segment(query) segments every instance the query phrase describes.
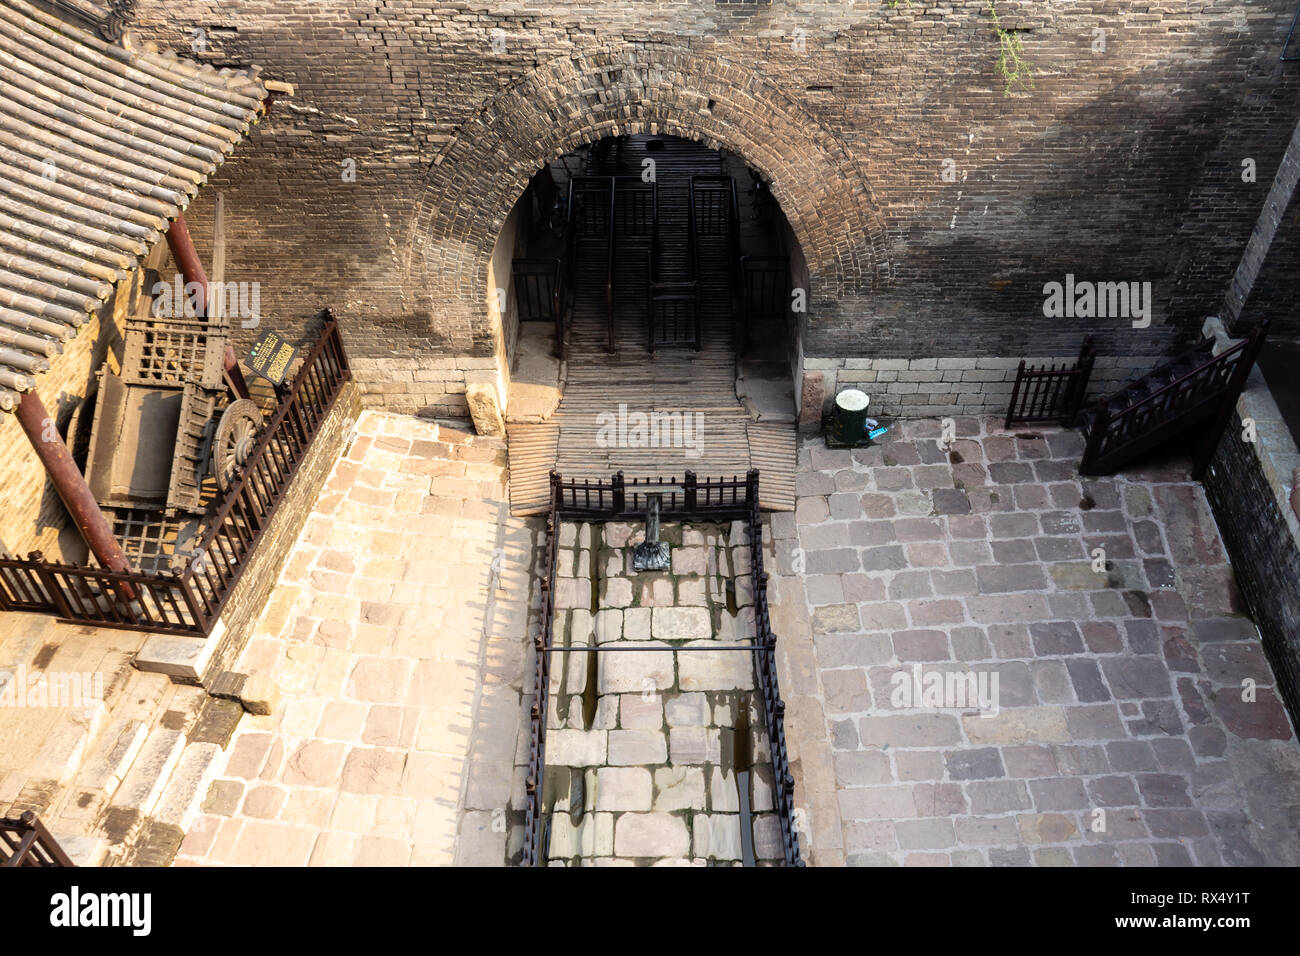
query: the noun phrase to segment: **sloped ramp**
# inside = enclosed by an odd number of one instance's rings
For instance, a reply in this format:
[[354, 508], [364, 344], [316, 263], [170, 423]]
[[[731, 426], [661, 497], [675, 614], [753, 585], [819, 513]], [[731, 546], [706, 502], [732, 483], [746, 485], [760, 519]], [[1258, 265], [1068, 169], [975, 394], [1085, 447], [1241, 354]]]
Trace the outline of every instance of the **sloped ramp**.
[[545, 514], [549, 506], [549, 473], [555, 465], [558, 451], [559, 427], [552, 424], [519, 424], [507, 426], [507, 438], [509, 461], [509, 490], [511, 513], [516, 516]]
[[795, 506], [796, 435], [794, 424], [752, 422], [747, 425], [750, 466], [759, 470], [759, 498], [762, 509], [772, 511], [793, 511]]

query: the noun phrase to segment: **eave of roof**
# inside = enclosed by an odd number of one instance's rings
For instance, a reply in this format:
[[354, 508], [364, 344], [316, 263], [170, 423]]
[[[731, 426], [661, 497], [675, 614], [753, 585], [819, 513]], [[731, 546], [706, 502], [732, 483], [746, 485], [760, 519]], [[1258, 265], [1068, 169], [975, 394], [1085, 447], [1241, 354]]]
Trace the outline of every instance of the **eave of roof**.
[[0, 412], [12, 409], [63, 346], [134, 269], [263, 113], [267, 90], [256, 70], [219, 69], [161, 52], [137, 52], [115, 46], [22, 0], [0, 0]]

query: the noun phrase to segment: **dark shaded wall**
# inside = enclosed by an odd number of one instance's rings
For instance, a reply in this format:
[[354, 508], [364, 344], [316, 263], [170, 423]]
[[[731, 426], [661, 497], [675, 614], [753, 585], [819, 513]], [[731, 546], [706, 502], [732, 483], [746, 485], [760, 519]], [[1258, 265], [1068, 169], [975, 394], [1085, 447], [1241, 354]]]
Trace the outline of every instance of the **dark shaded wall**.
[[1292, 720], [1300, 723], [1300, 548], [1275, 493], [1262, 472], [1258, 449], [1242, 440], [1241, 415], [1234, 415], [1216, 452], [1204, 483], [1239, 585], [1263, 637], [1263, 644]]

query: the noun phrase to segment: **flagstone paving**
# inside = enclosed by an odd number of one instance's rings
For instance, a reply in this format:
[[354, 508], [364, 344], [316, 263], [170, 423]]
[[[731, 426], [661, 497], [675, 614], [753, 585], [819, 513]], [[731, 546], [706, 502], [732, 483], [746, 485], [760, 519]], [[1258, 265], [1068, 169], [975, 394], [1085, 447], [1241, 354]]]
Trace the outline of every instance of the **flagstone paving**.
[[[555, 643], [558, 648], [605, 647], [605, 652], [553, 652], [539, 845], [550, 865], [596, 866], [743, 865], [748, 844], [755, 865], [773, 865], [783, 853], [773, 795], [771, 753], [754, 686], [751, 650], [699, 650], [703, 647], [747, 647], [755, 637], [749, 535], [744, 522], [726, 525], [666, 523], [660, 538], [671, 546], [671, 567], [663, 572], [632, 572], [632, 549], [644, 540], [644, 529], [620, 522], [560, 524], [557, 561]], [[618, 650], [619, 646], [656, 649], [643, 651]]]
[[268, 716], [245, 716], [222, 757], [201, 808], [180, 849], [178, 863], [274, 865], [502, 865], [522, 792], [522, 769], [517, 767], [534, 529], [507, 513], [504, 443], [420, 419], [366, 411], [358, 423], [359, 438], [337, 463], [236, 669], [267, 677], [279, 696]]
[[[1251, 621], [1245, 617], [1213, 518], [1184, 461], [1160, 461], [1118, 476], [1082, 480], [1074, 470], [1082, 447], [1077, 434], [1057, 429], [1005, 432], [997, 420], [957, 418], [955, 442], [940, 443], [940, 421], [901, 422], [881, 445], [856, 451], [828, 450], [820, 439], [806, 441], [799, 454], [797, 511], [772, 517], [781, 600], [805, 598], [807, 608], [785, 608], [792, 699], [787, 719], [815, 858], [858, 865], [1247, 865], [1300, 863], [1300, 751]], [[812, 636], [806, 653], [796, 627], [802, 615]], [[945, 680], [947, 697], [925, 696]]]

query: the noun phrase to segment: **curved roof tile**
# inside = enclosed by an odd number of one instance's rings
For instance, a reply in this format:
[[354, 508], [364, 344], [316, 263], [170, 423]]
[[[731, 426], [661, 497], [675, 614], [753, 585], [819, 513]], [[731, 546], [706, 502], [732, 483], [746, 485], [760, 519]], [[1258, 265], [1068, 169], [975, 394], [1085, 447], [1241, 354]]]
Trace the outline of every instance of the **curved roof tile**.
[[69, 338], [110, 295], [114, 284], [128, 275], [263, 112], [266, 90], [256, 70], [219, 69], [168, 53], [130, 51], [110, 43], [22, 0], [0, 0], [0, 412], [11, 410]]

